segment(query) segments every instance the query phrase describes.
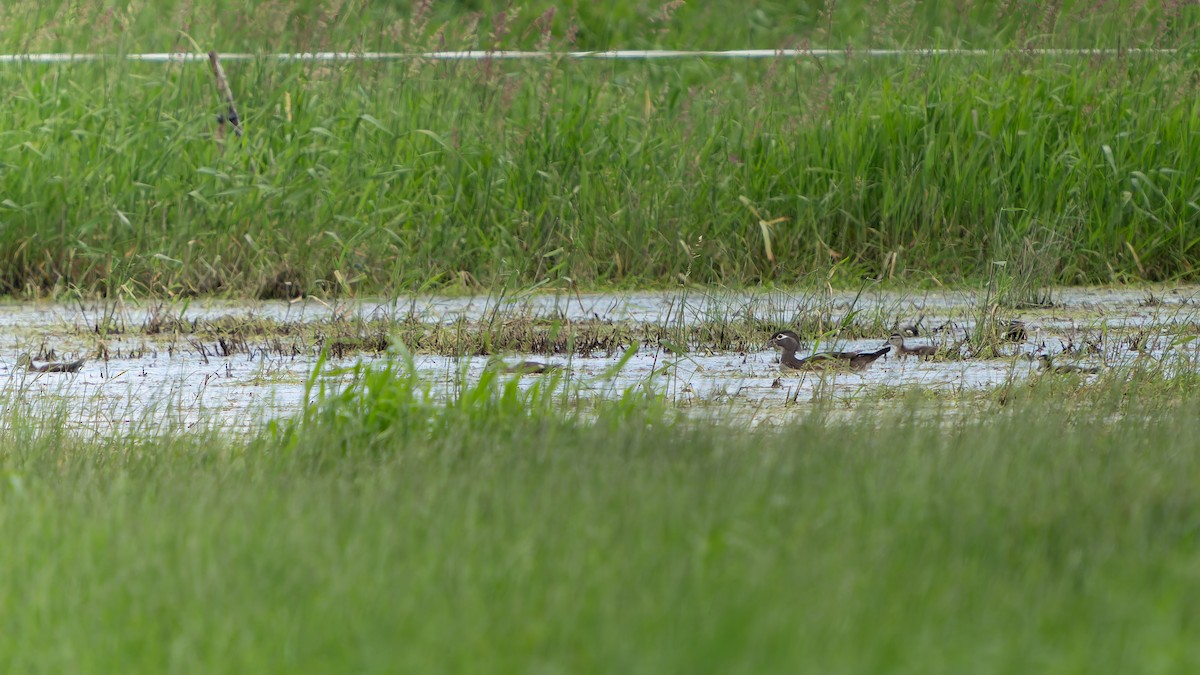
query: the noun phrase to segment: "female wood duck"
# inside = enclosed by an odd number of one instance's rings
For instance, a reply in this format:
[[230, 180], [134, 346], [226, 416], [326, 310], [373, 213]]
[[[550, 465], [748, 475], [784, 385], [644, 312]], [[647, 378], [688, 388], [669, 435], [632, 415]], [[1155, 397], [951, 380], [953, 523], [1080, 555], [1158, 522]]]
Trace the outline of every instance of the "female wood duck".
[[1021, 342], [1028, 339], [1028, 334], [1026, 330], [1026, 325], [1022, 320], [1009, 320], [1005, 327], [1006, 329], [1003, 335], [1003, 339], [1014, 342]]
[[906, 358], [909, 356], [917, 356], [926, 360], [937, 354], [937, 347], [934, 345], [922, 345], [911, 347], [905, 345], [903, 336], [899, 333], [892, 333], [887, 340], [888, 344], [896, 348], [897, 355], [902, 358]]
[[1083, 366], [1068, 364], [1056, 365], [1048, 354], [1041, 354], [1036, 357], [1038, 362], [1038, 369], [1041, 371], [1049, 371], [1055, 373], [1065, 373], [1096, 374], [1100, 372], [1099, 367], [1089, 366]]
[[87, 359], [81, 359], [76, 361], [63, 363], [57, 362], [51, 362], [40, 366], [34, 365], [30, 355], [27, 353], [21, 355], [15, 363], [15, 367], [20, 368], [25, 368], [30, 372], [53, 373], [76, 373], [82, 368]]
[[557, 365], [543, 363], [532, 361], [523, 361], [514, 365], [507, 365], [503, 367], [503, 372], [507, 374], [525, 375], [534, 374], [548, 374], [562, 372], [562, 367]]
[[766, 345], [782, 350], [780, 370], [796, 370], [850, 369], [859, 370], [866, 368], [876, 360], [891, 350], [890, 345], [874, 352], [825, 352], [817, 353], [801, 359], [796, 357], [796, 352], [800, 346], [799, 335], [789, 330], [778, 332]]

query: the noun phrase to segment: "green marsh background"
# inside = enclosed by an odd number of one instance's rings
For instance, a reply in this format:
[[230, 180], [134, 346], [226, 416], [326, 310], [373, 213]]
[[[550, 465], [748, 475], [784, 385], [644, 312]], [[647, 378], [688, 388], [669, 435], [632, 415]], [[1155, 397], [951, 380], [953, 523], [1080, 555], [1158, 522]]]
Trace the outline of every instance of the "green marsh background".
[[[381, 294], [423, 288], [486, 287], [504, 280], [595, 288], [792, 282], [829, 269], [841, 284], [871, 276], [916, 285], [986, 278], [993, 260], [1006, 260], [1042, 283], [1194, 280], [1198, 214], [1195, 7], [1174, 3], [772, 3], [653, 3], [628, 1], [598, 4], [374, 3], [11, 3], [0, 11], [0, 50], [225, 51], [664, 48], [953, 47], [1012, 50], [996, 56], [666, 61], [507, 61], [284, 64], [267, 59], [225, 64], [248, 134], [223, 152], [213, 137], [220, 105], [206, 64], [8, 64], [0, 69], [5, 125], [0, 145], [0, 291], [12, 294], [224, 294], [244, 296]], [[1044, 56], [1022, 50], [1045, 47], [1170, 48], [1172, 55]]]

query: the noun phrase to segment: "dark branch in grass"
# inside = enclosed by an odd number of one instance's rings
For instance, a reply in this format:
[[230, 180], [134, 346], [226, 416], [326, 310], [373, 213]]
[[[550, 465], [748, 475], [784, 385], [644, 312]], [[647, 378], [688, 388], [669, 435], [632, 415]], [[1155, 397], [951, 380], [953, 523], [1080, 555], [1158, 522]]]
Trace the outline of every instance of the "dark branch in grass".
[[219, 62], [216, 50], [208, 52], [209, 61], [215, 77], [218, 91], [224, 99], [227, 107], [226, 112], [217, 116], [218, 128], [217, 136], [219, 140], [224, 138], [224, 126], [226, 122], [231, 124], [236, 135], [240, 138], [242, 134], [242, 128], [231, 91], [222, 67]]

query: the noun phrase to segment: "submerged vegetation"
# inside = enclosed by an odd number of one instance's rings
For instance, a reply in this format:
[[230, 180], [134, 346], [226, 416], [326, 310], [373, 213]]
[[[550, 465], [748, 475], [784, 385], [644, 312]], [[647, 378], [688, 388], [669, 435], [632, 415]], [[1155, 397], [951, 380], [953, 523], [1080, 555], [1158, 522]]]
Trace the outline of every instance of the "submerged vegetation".
[[[1166, 3], [1065, 3], [1035, 13], [983, 3], [965, 12], [840, 2], [832, 13], [767, 2], [747, 14], [739, 3], [668, 4], [614, 3], [610, 9], [491, 6], [467, 17], [447, 3], [380, 9], [366, 3], [312, 3], [287, 10], [260, 2], [238, 11], [77, 3], [17, 3], [2, 10], [0, 33], [11, 50], [98, 49], [103, 51], [356, 49], [505, 48], [955, 46], [1014, 49], [990, 56], [787, 58], [746, 61], [691, 60], [624, 62], [571, 60], [288, 64], [266, 59], [225, 64], [247, 130], [244, 139], [213, 140], [218, 105], [206, 64], [7, 64], [0, 68], [5, 124], [0, 151], [0, 291], [11, 294], [228, 294], [243, 296], [351, 295], [504, 283], [561, 287], [790, 284], [818, 272], [837, 285], [854, 285], [864, 276], [920, 285], [989, 278], [999, 260], [1017, 277], [1047, 284], [1196, 278], [1200, 145], [1195, 128], [1195, 7]], [[1170, 47], [1173, 54], [1041, 55], [1020, 49], [1038, 46]]]

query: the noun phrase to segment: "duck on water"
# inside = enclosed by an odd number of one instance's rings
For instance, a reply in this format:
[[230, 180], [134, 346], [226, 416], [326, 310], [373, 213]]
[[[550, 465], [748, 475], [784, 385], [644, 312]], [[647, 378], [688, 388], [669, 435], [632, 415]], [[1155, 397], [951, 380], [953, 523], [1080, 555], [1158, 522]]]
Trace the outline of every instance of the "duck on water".
[[75, 373], [81, 370], [87, 359], [82, 359], [71, 362], [51, 362], [41, 365], [35, 365], [30, 355], [27, 353], [20, 355], [15, 363], [15, 367], [19, 369], [24, 368], [31, 372], [50, 373]]
[[1039, 371], [1047, 371], [1062, 374], [1072, 373], [1081, 374], [1099, 374], [1100, 368], [1093, 366], [1084, 366], [1073, 364], [1056, 364], [1051, 356], [1047, 354], [1041, 354], [1034, 357], [1037, 362]]
[[890, 345], [873, 352], [860, 352], [844, 351], [816, 353], [804, 358], [797, 358], [796, 353], [800, 347], [800, 337], [792, 331], [786, 330], [778, 333], [768, 341], [768, 346], [781, 350], [780, 369], [786, 371], [811, 371], [833, 369], [863, 370], [892, 349]]
[[926, 360], [936, 355], [938, 348], [934, 345], [928, 345], [909, 346], [905, 344], [904, 337], [899, 333], [892, 333], [888, 339], [888, 344], [896, 348], [897, 355], [902, 358], [910, 356], [915, 356]]

